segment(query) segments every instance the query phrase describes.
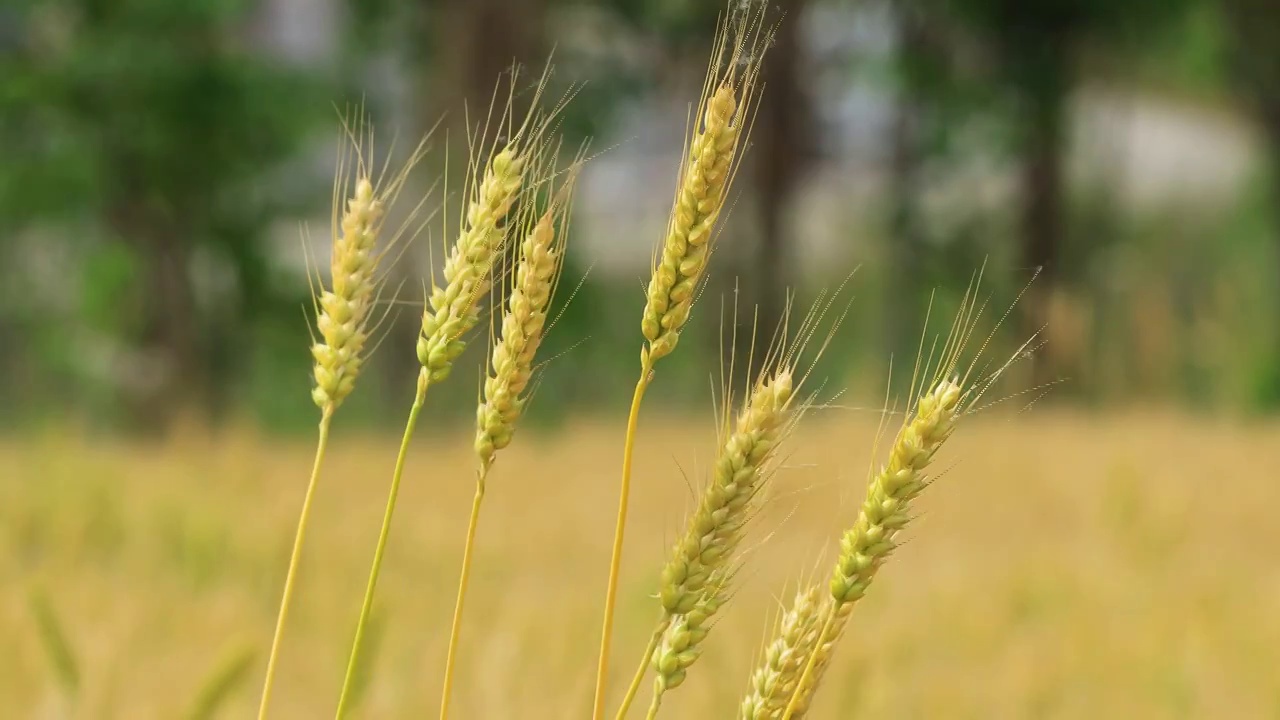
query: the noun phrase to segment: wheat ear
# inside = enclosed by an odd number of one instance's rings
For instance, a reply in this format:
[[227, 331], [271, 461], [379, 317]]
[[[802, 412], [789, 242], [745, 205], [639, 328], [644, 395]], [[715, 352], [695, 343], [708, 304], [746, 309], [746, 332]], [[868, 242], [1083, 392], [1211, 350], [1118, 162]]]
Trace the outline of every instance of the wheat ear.
[[770, 35], [764, 28], [762, 12], [745, 17], [728, 15], [718, 29], [718, 41], [706, 75], [685, 162], [681, 169], [667, 230], [648, 287], [641, 325], [645, 343], [641, 351], [641, 367], [628, 416], [616, 524], [605, 600], [593, 706], [593, 720], [600, 720], [604, 717], [614, 613], [629, 500], [632, 455], [640, 405], [653, 373], [654, 362], [674, 351], [681, 330], [687, 322], [711, 252], [718, 217], [742, 155], [737, 151], [747, 135], [754, 108], [760, 63]]
[[693, 514], [662, 571], [658, 596], [663, 611], [617, 713], [618, 719], [626, 716], [649, 664], [658, 672], [651, 712], [655, 712], [664, 692], [679, 685], [698, 654], [672, 639], [691, 639], [694, 651], [705, 635], [705, 619], [721, 605], [732, 574], [737, 549], [752, 513], [752, 500], [758, 496], [772, 471], [771, 460], [778, 445], [793, 426], [797, 414], [790, 408], [795, 384], [790, 366], [784, 364], [756, 387], [718, 453], [710, 479]]
[[[791, 301], [787, 303], [784, 321], [765, 355], [764, 370], [734, 421], [727, 412], [732, 403], [729, 383], [723, 386], [724, 417], [720, 435], [722, 441], [696, 509], [673, 548], [661, 574], [658, 595], [662, 612], [616, 716], [620, 720], [626, 716], [650, 663], [659, 675], [650, 712], [655, 713], [665, 691], [679, 685], [698, 653], [669, 652], [671, 632], [681, 637], [689, 636], [688, 614], [696, 618], [708, 615], [707, 608], [719, 608], [740, 562], [739, 546], [774, 473], [779, 445], [792, 433], [812, 403], [812, 395], [798, 403], [794, 400], [833, 338], [844, 317], [843, 312], [831, 319], [826, 335], [803, 371], [796, 370], [801, 358], [828, 316], [841, 292], [821, 293], [793, 336], [790, 331]], [[734, 373], [732, 358], [722, 364], [730, 384]], [[700, 643], [707, 633], [696, 632], [691, 634]], [[755, 353], [755, 337], [753, 332], [749, 357]], [[700, 629], [706, 623], [704, 617], [692, 626]]]
[[[333, 190], [332, 244], [330, 267], [331, 287], [327, 289], [313, 280], [317, 338], [313, 336], [311, 352], [314, 361], [312, 399], [321, 410], [315, 459], [303, 501], [269, 656], [258, 718], [267, 716], [280, 647], [302, 554], [311, 505], [327, 445], [332, 417], [345, 398], [351, 393], [365, 359], [375, 317], [373, 311], [385, 278], [379, 271], [387, 252], [396, 247], [424, 202], [418, 202], [403, 225], [379, 248], [386, 212], [403, 187], [410, 170], [423, 156], [430, 133], [418, 144], [400, 171], [387, 178], [385, 165], [377, 174], [372, 166], [372, 132], [366, 132], [362, 117], [354, 125], [346, 123]], [[348, 191], [348, 171], [354, 171], [354, 189]]]
[[[951, 435], [959, 419], [971, 411], [1011, 365], [1031, 353], [1039, 332], [1032, 335], [1002, 364], [983, 377], [974, 377], [976, 364], [1013, 308], [1009, 307], [982, 341], [972, 362], [959, 373], [960, 360], [972, 338], [986, 303], [978, 303], [975, 298], [983, 276], [981, 270], [967, 291], [947, 337], [935, 360], [935, 345], [925, 358], [922, 336], [907, 407], [908, 412], [890, 448], [888, 461], [871, 479], [862, 505], [853, 525], [841, 537], [839, 556], [828, 584], [821, 629], [780, 720], [804, 717], [856, 603], [864, 596], [878, 572], [897, 547], [896, 536], [911, 521], [911, 504], [931, 482], [926, 472], [939, 449]], [[1014, 300], [1014, 306], [1034, 280], [1034, 276]]]
[[534, 359], [546, 328], [548, 310], [562, 270], [572, 194], [581, 159], [571, 169], [567, 180], [539, 217], [527, 227], [519, 247], [519, 257], [501, 326], [501, 334], [492, 349], [490, 369], [485, 378], [482, 399], [478, 407], [475, 447], [479, 462], [475, 490], [467, 532], [447, 655], [440, 710], [441, 720], [447, 719], [464, 607], [469, 582], [473, 548], [488, 475], [498, 451], [510, 443], [527, 399], [526, 393], [534, 372]]
[[776, 637], [766, 646], [759, 665], [750, 678], [750, 687], [739, 708], [739, 720], [778, 720], [788, 701], [798, 686], [800, 676], [808, 659], [818, 646], [820, 629], [826, 614], [826, 606], [830, 601], [820, 585], [811, 585], [797, 593], [791, 606], [780, 618]]
[[[961, 411], [962, 390], [956, 381], [943, 379], [919, 398], [908, 421], [900, 430], [891, 448], [888, 462], [872, 480], [861, 509], [854, 523], [842, 536], [840, 553], [829, 584], [830, 597], [820, 634], [820, 646], [833, 645], [839, 638], [846, 618], [853, 606], [865, 593], [879, 569], [895, 548], [894, 536], [910, 521], [910, 504], [929, 483], [925, 471], [937, 451], [952, 432]], [[831, 652], [829, 647], [826, 652], [812, 651], [783, 715], [783, 719], [803, 717]]]
[[[508, 120], [503, 127], [512, 128], [502, 149], [473, 142], [466, 202], [461, 229], [443, 265], [444, 286], [432, 285], [416, 349], [421, 365], [412, 402], [393, 472], [388, 498], [355, 631], [337, 711], [339, 720], [346, 713], [357, 672], [361, 642], [368, 623], [409, 446], [429, 386], [448, 377], [454, 361], [465, 347], [465, 337], [479, 321], [479, 301], [489, 292], [495, 256], [499, 256], [507, 236], [506, 216], [522, 193], [527, 173], [545, 147], [544, 136], [554, 116], [543, 115], [537, 109], [547, 77], [545, 73], [537, 86], [529, 113], [518, 127]], [[509, 96], [504, 114], [509, 117], [512, 100]]]

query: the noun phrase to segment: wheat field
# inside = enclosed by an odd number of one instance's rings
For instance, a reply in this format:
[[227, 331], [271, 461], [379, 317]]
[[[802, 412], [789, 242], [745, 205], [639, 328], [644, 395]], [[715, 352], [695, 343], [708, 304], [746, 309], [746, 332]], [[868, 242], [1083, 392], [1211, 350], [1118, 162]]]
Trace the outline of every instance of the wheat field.
[[[948, 471], [920, 501], [920, 519], [857, 612], [811, 716], [916, 718], [1275, 717], [1280, 708], [1274, 649], [1280, 644], [1277, 502], [1280, 498], [1280, 424], [1198, 419], [1162, 412], [1092, 415], [1040, 408], [1018, 416], [989, 412], [969, 420], [938, 461]], [[59, 618], [77, 668], [79, 694], [71, 718], [168, 718], [189, 716], [197, 694], [219, 667], [249, 656], [250, 668], [232, 689], [224, 717], [249, 716], [274, 619], [311, 442], [270, 439], [245, 429], [211, 436], [199, 431], [159, 444], [96, 440], [64, 432], [0, 444], [0, 636], [0, 691], [8, 718], [60, 717], [66, 696], [34, 620], [29, 595], [40, 589]], [[455, 685], [457, 717], [580, 717], [590, 709], [602, 583], [607, 572], [621, 422], [582, 419], [551, 434], [529, 427], [492, 468]], [[823, 574], [864, 490], [877, 418], [867, 412], [830, 410], [814, 414], [790, 444], [765, 513], [749, 533], [747, 566], [696, 671], [663, 702], [668, 717], [724, 717], [740, 698], [773, 616], [801, 582]], [[432, 713], [437, 701], [475, 468], [470, 428], [427, 427], [412, 449], [371, 632], [355, 716], [414, 719]], [[344, 434], [339, 426], [320, 483], [295, 606], [282, 653], [274, 711], [278, 717], [309, 718], [332, 714], [395, 447], [385, 436]], [[631, 527], [622, 573], [611, 697], [616, 701], [654, 623], [657, 574], [711, 461], [713, 421], [648, 413], [638, 433]]]

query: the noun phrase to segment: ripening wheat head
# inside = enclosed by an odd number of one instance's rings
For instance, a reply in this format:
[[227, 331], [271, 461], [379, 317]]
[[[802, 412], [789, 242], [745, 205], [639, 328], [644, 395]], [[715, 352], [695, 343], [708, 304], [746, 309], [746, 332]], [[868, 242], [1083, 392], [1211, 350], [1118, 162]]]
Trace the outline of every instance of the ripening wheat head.
[[750, 514], [749, 504], [756, 495], [769, 470], [767, 465], [788, 427], [793, 391], [792, 368], [783, 365], [757, 385], [738, 417], [732, 432], [726, 437], [714, 463], [711, 478], [684, 533], [675, 546], [661, 576], [660, 599], [665, 612], [674, 615], [690, 612], [700, 600], [713, 573], [731, 560]]
[[750, 687], [739, 708], [739, 720], [778, 720], [798, 685], [802, 671], [810, 656], [818, 646], [820, 632], [825, 614], [826, 604], [830, 602], [819, 585], [811, 585], [797, 592], [792, 604], [778, 621], [777, 635], [765, 648], [759, 665], [750, 678]]
[[758, 12], [729, 20], [720, 27], [717, 49], [710, 63], [679, 178], [665, 238], [655, 260], [642, 319], [647, 362], [652, 362], [672, 352], [689, 317], [712, 249], [716, 224], [740, 160], [739, 148], [748, 133], [754, 109], [760, 67], [772, 33], [763, 26], [763, 4]]
[[[491, 464], [496, 452], [509, 444], [526, 400], [526, 393], [534, 372], [534, 359], [546, 329], [549, 307], [558, 283], [563, 264], [572, 196], [581, 162], [580, 157], [568, 172], [567, 178], [560, 188], [550, 191], [551, 197], [541, 212], [531, 211], [521, 230], [523, 234], [499, 336], [493, 346], [489, 370], [484, 383], [482, 400], [477, 410], [475, 449], [480, 459], [482, 471]], [[553, 168], [536, 174], [549, 183], [554, 180]]]
[[372, 132], [365, 130], [362, 119], [357, 119], [355, 126], [346, 124], [333, 191], [332, 246], [330, 261], [331, 288], [327, 289], [313, 278], [317, 338], [313, 337], [311, 351], [314, 361], [312, 398], [324, 412], [332, 413], [352, 391], [364, 361], [374, 315], [373, 309], [385, 279], [379, 268], [389, 250], [396, 246], [423, 203], [417, 204], [401, 227], [379, 247], [387, 211], [402, 188], [409, 172], [424, 154], [426, 138], [418, 145], [400, 170], [388, 178], [385, 164], [375, 178], [372, 163]]
[[455, 241], [446, 258], [443, 269], [443, 286], [433, 283], [423, 315], [417, 354], [429, 381], [439, 382], [448, 376], [456, 359], [465, 347], [465, 337], [479, 321], [479, 301], [489, 292], [494, 264], [508, 238], [507, 216], [524, 192], [530, 169], [538, 165], [540, 154], [546, 151], [546, 134], [559, 110], [544, 114], [538, 107], [547, 77], [545, 73], [535, 90], [530, 111], [518, 125], [512, 119], [511, 96], [500, 117], [498, 137], [507, 135], [505, 144], [498, 150], [499, 139], [487, 140], [485, 130], [472, 145], [464, 209]]
[[1034, 336], [1021, 346], [1010, 359], [984, 378], [971, 378], [977, 362], [1001, 324], [997, 322], [978, 350], [967, 370], [957, 371], [985, 304], [979, 307], [974, 298], [978, 287], [974, 284], [967, 293], [951, 329], [936, 359], [932, 350], [922, 366], [918, 357], [907, 413], [891, 444], [887, 462], [872, 476], [855, 521], [841, 536], [839, 553], [823, 602], [823, 625], [809, 655], [808, 662], [779, 718], [801, 718], [808, 708], [857, 601], [863, 597], [882, 566], [897, 547], [897, 536], [911, 521], [911, 504], [930, 483], [928, 470], [939, 449], [952, 434], [959, 419], [969, 412], [1012, 363], [1024, 356]]
[[[682, 684], [691, 666], [699, 657], [710, 630], [711, 620], [727, 601], [736, 572], [741, 568], [744, 554], [739, 549], [750, 521], [766, 500], [768, 483], [778, 465], [779, 447], [794, 430], [812, 404], [813, 396], [796, 398], [843, 320], [843, 312], [833, 318], [819, 347], [800, 366], [809, 344], [826, 320], [840, 292], [820, 296], [793, 334], [784, 320], [766, 351], [760, 374], [735, 418], [728, 415], [732, 401], [730, 387], [734, 373], [732, 358], [726, 364], [720, 446], [698, 505], [673, 548], [661, 573], [658, 596], [662, 609], [646, 660], [656, 674], [651, 712], [659, 707], [664, 693]], [[637, 675], [627, 696], [632, 697], [641, 677]], [[755, 352], [755, 337], [753, 333], [749, 356]]]

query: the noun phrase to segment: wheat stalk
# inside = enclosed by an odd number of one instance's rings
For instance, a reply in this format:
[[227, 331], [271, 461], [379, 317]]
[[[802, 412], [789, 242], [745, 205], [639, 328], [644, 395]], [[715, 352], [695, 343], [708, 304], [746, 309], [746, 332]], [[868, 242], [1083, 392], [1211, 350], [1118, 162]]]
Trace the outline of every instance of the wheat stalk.
[[641, 326], [646, 345], [642, 346], [640, 376], [634, 390], [624, 442], [622, 478], [603, 617], [593, 705], [593, 720], [604, 717], [614, 613], [630, 493], [631, 463], [640, 405], [652, 377], [655, 362], [673, 351], [687, 322], [711, 252], [717, 221], [740, 160], [739, 147], [747, 135], [754, 108], [760, 64], [772, 34], [763, 27], [763, 9], [746, 17], [728, 15], [718, 28], [716, 49], [709, 63], [684, 164], [681, 169], [666, 233], [648, 285]]
[[[539, 112], [539, 103], [550, 69], [549, 64], [534, 92], [531, 108], [518, 127], [511, 119], [513, 97], [509, 95], [498, 135], [507, 137], [503, 148], [481, 142], [472, 143], [467, 195], [460, 229], [443, 267], [444, 286], [433, 284], [422, 319], [422, 329], [415, 349], [421, 366], [417, 379], [414, 399], [407, 419], [388, 494], [388, 498], [355, 631], [336, 717], [342, 718], [349, 707], [351, 691], [357, 672], [361, 643], [369, 619], [411, 438], [430, 386], [447, 378], [455, 361], [465, 347], [465, 337], [479, 321], [478, 303], [489, 291], [495, 258], [500, 255], [508, 234], [507, 215], [524, 191], [528, 173], [538, 165], [538, 159], [547, 148], [545, 137], [559, 108], [549, 115]], [[513, 71], [512, 94], [516, 75]]]
[[[313, 279], [317, 338], [313, 336], [311, 352], [314, 361], [312, 398], [321, 411], [315, 458], [303, 501], [268, 660], [259, 711], [260, 720], [267, 716], [278, 658], [302, 554], [311, 507], [327, 445], [332, 418], [344, 399], [352, 392], [367, 353], [374, 320], [373, 308], [386, 278], [378, 271], [389, 251], [396, 247], [425, 201], [425, 197], [412, 210], [402, 226], [379, 248], [386, 212], [398, 196], [411, 170], [425, 154], [428, 132], [397, 173], [388, 177], [386, 164], [377, 172], [372, 163], [372, 131], [366, 131], [362, 115], [354, 124], [346, 123], [334, 183], [329, 289]], [[354, 189], [349, 189], [349, 170], [354, 170]]]
[[[473, 548], [488, 475], [498, 451], [510, 443], [527, 399], [526, 393], [534, 372], [534, 359], [546, 328], [548, 310], [562, 270], [572, 194], [582, 162], [580, 156], [570, 170], [566, 181], [538, 218], [529, 224], [519, 248], [519, 257], [501, 326], [501, 335], [493, 346], [489, 371], [486, 375], [482, 399], [477, 409], [477, 425], [474, 445], [479, 461], [475, 490], [467, 532], [447, 655], [440, 710], [441, 719], [447, 718], [464, 606], [469, 582]], [[547, 176], [551, 173], [537, 172], [534, 176]]]

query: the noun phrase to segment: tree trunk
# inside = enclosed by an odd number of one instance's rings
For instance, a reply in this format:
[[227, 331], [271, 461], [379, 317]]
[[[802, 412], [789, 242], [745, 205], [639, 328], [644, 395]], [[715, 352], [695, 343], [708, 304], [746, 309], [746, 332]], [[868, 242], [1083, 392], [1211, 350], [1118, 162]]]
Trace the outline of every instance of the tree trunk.
[[[764, 93], [753, 130], [756, 204], [759, 214], [760, 232], [752, 280], [753, 293], [758, 310], [757, 327], [761, 337], [770, 338], [779, 331], [784, 318], [786, 296], [790, 278], [788, 248], [792, 244], [786, 218], [792, 209], [797, 185], [811, 160], [811, 102], [802, 79], [803, 61], [800, 33], [805, 0], [792, 0], [786, 21], [779, 25], [774, 45], [764, 63], [762, 86]], [[757, 357], [750, 359], [751, 377], [755, 376], [763, 359], [757, 346]], [[740, 316], [750, 323], [752, 312], [740, 307]]]
[[133, 246], [140, 263], [142, 275], [137, 289], [142, 313], [133, 348], [139, 353], [130, 359], [118, 379], [122, 386], [124, 402], [133, 425], [147, 432], [163, 432], [177, 418], [189, 409], [192, 401], [201, 396], [204, 378], [198, 344], [198, 329], [193, 288], [189, 265], [189, 250], [179, 233], [170, 231], [166, 222], [142, 205], [126, 199], [117, 204], [109, 214], [109, 222], [119, 238]]
[[[1227, 0], [1223, 4], [1233, 38], [1232, 57], [1235, 73], [1243, 94], [1253, 109], [1261, 125], [1267, 142], [1274, 218], [1272, 230], [1274, 263], [1272, 279], [1274, 285], [1280, 285], [1280, 7], [1270, 0]], [[1280, 405], [1280, 327], [1272, 329], [1274, 343], [1270, 360], [1271, 370], [1267, 378], [1263, 378], [1260, 401], [1272, 407]], [[1275, 314], [1280, 317], [1280, 308]]]
[[911, 357], [919, 341], [923, 320], [927, 278], [922, 269], [926, 262], [919, 203], [921, 192], [921, 166], [923, 161], [922, 130], [926, 108], [928, 63], [935, 59], [936, 49], [929, 40], [925, 18], [909, 4], [902, 4], [899, 9], [896, 65], [899, 85], [890, 138], [890, 202], [891, 206], [887, 277], [888, 285], [884, 294], [884, 334], [889, 350], [895, 358]]
[[[1067, 101], [1071, 82], [1067, 36], [1065, 32], [1051, 31], [1039, 34], [1037, 46], [1027, 46], [1011, 61], [1024, 63], [1020, 86], [1023, 101], [1021, 163], [1022, 207], [1020, 214], [1021, 269], [1027, 281], [1039, 273], [1024, 298], [1024, 336], [1046, 327], [1052, 298], [1062, 278], [1061, 257], [1065, 226], [1064, 201], [1064, 159], [1066, 148]], [[1033, 380], [1038, 383], [1049, 382], [1056, 371], [1051, 355], [1033, 360]]]
[[[1280, 287], [1280, 82], [1277, 82], [1276, 93], [1260, 100], [1265, 136], [1269, 146], [1268, 153], [1271, 188], [1272, 232], [1273, 243], [1272, 254], [1272, 287]], [[1269, 370], [1262, 382], [1260, 403], [1270, 408], [1280, 407], [1280, 326], [1271, 328], [1272, 338], [1271, 356], [1269, 360]], [[1280, 46], [1276, 46], [1277, 64], [1280, 65]], [[1274, 308], [1273, 317], [1280, 318], [1280, 308]]]
[[[467, 167], [468, 139], [483, 129], [493, 103], [487, 143], [493, 143], [497, 122], [501, 119], [513, 62], [521, 67], [516, 89], [516, 119], [524, 110], [519, 100], [532, 97], [529, 91], [543, 70], [542, 43], [547, 0], [422, 0], [416, 34], [431, 38], [438, 55], [421, 61], [417, 69], [418, 96], [416, 109], [424, 130], [442, 120], [435, 133], [435, 146], [448, 145], [448, 195], [443, 201], [450, 235], [457, 233], [458, 204], [464, 201], [465, 189], [462, 184]], [[387, 401], [398, 405], [406, 387], [411, 387], [419, 366], [413, 350], [421, 321], [421, 309], [393, 314], [384, 362]], [[440, 223], [432, 223], [430, 256], [422, 242], [410, 258], [396, 266], [408, 300], [417, 303], [419, 283], [427, 273], [438, 272], [444, 260], [442, 250], [451, 246], [456, 237], [440, 237]], [[437, 172], [444, 172], [443, 151], [427, 157]], [[473, 335], [481, 345], [485, 332]]]

